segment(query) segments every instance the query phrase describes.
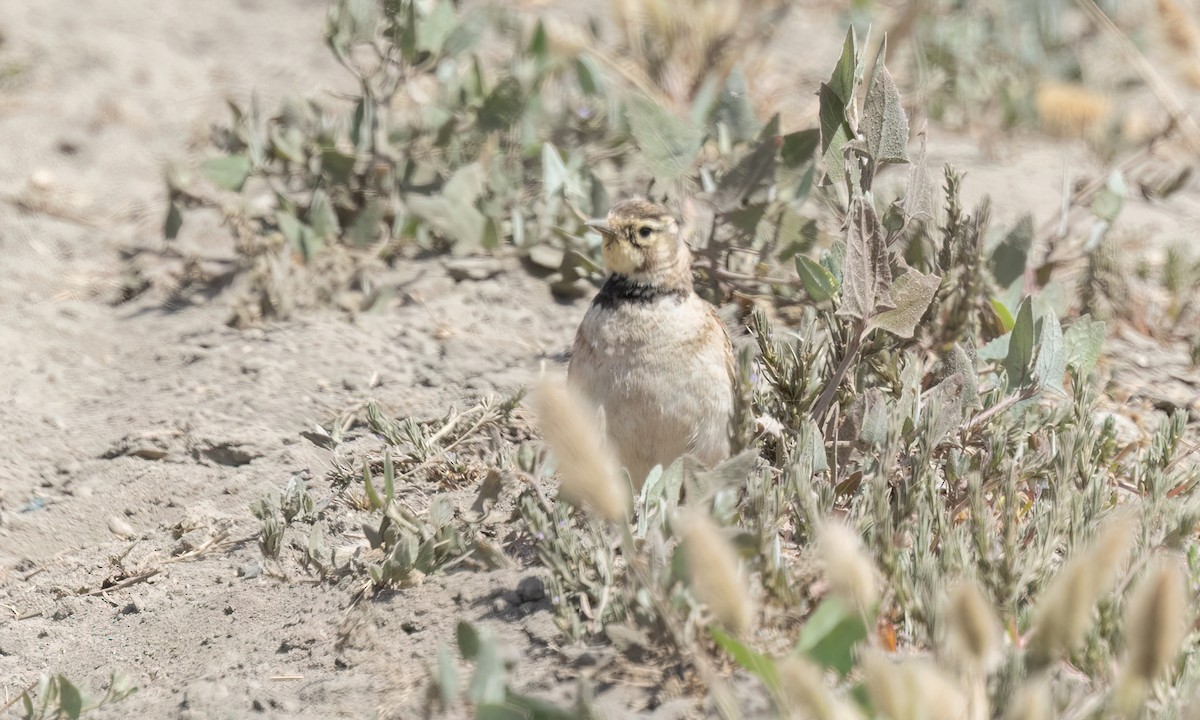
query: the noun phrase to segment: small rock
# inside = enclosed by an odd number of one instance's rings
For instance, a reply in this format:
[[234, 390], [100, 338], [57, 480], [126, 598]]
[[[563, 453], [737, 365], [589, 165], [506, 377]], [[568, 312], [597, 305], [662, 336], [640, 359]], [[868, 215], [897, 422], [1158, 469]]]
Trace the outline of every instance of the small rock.
[[548, 245], [537, 245], [531, 248], [527, 258], [529, 262], [538, 267], [547, 270], [558, 270], [561, 266], [566, 253], [562, 250]]
[[131, 525], [121, 517], [113, 516], [108, 519], [108, 528], [113, 534], [121, 538], [128, 538], [133, 536], [135, 532]]
[[517, 586], [516, 593], [522, 603], [536, 602], [542, 600], [545, 596], [545, 587], [544, 583], [540, 578], [533, 576], [528, 576], [521, 579]]
[[[465, 257], [449, 260], [444, 263], [446, 269], [451, 278], [456, 281], [470, 280], [475, 281], [487, 280], [500, 274], [504, 270], [499, 262], [492, 258], [473, 258]], [[558, 260], [561, 264], [561, 255]]]

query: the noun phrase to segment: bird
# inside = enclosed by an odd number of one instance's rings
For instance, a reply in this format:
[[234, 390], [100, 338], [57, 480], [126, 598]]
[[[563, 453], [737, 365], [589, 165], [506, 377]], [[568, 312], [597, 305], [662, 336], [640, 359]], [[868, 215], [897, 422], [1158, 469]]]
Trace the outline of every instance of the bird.
[[692, 275], [692, 256], [674, 216], [663, 205], [643, 199], [627, 199], [612, 205], [605, 220], [587, 223], [602, 235], [602, 255], [608, 274], [598, 294], [594, 297], [577, 330], [568, 369], [568, 382], [602, 417], [608, 444], [627, 471], [635, 490], [639, 490], [655, 465], [666, 467], [686, 453], [710, 467], [729, 457], [734, 396], [734, 358], [729, 332], [713, 306], [695, 293]]

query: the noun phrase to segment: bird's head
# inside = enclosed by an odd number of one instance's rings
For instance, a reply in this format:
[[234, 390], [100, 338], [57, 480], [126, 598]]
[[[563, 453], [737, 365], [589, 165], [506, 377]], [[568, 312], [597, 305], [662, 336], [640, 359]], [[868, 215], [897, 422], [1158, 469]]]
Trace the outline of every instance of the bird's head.
[[612, 206], [605, 221], [595, 221], [588, 224], [599, 231], [603, 238], [602, 253], [606, 266], [611, 272], [643, 282], [658, 283], [679, 282], [685, 277], [690, 284], [691, 255], [682, 237], [678, 223], [666, 208], [659, 204], [639, 199], [620, 201]]

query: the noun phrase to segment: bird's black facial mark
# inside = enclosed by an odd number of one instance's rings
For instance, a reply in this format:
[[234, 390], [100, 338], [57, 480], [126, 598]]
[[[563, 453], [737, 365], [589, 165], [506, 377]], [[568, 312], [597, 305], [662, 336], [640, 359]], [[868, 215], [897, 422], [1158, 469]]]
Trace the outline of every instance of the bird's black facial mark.
[[652, 229], [648, 226], [642, 225], [638, 230], [638, 235], [642, 238], [647, 238], [653, 233]]

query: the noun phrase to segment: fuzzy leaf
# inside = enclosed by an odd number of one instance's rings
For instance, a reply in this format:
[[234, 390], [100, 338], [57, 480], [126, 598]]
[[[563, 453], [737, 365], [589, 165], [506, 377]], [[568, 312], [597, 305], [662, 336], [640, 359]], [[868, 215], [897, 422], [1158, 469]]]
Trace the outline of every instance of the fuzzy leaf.
[[689, 122], [677, 116], [646, 97], [636, 96], [629, 100], [627, 112], [632, 135], [639, 148], [645, 155], [651, 170], [660, 181], [667, 182], [674, 181], [691, 169], [701, 146], [702, 135], [699, 129]]
[[566, 184], [568, 177], [568, 171], [557, 148], [550, 142], [544, 142], [541, 153], [543, 180], [543, 191], [545, 197], [550, 197], [559, 193]]
[[234, 191], [240, 191], [244, 184], [252, 168], [252, 163], [249, 157], [243, 154], [236, 154], [207, 160], [202, 164], [201, 169], [204, 175], [212, 182], [222, 188]]
[[821, 133], [819, 129], [814, 128], [806, 130], [798, 131], [784, 135], [780, 156], [783, 165], [791, 169], [800, 168], [812, 161], [817, 148], [820, 144]]
[[478, 633], [472, 625], [465, 621], [459, 621], [456, 626], [456, 638], [457, 644], [461, 657], [465, 660], [473, 660], [477, 657], [481, 645], [481, 641]]
[[891, 293], [892, 280], [886, 245], [874, 210], [866, 199], [860, 197], [853, 200], [849, 214], [849, 229], [846, 241], [846, 255], [842, 275], [842, 303], [837, 315], [867, 320], [880, 311], [895, 308]]
[[878, 314], [871, 318], [867, 328], [881, 328], [901, 338], [911, 338], [916, 326], [927, 310], [940, 284], [940, 277], [932, 274], [923, 274], [912, 268], [896, 279], [891, 289], [891, 296], [896, 308]]
[[881, 391], [877, 388], [869, 388], [863, 396], [863, 414], [859, 434], [859, 439], [871, 445], [881, 445], [887, 440], [888, 426], [887, 405]]
[[839, 289], [839, 285], [836, 279], [825, 267], [803, 255], [798, 255], [795, 260], [797, 270], [806, 292], [814, 302], [823, 302], [833, 297]]
[[757, 652], [736, 638], [722, 630], [714, 624], [709, 626], [709, 632], [715, 642], [741, 667], [757, 677], [773, 692], [777, 692], [782, 688], [777, 666], [773, 658]]
[[496, 705], [504, 702], [506, 691], [506, 683], [504, 661], [495, 641], [489, 640], [480, 644], [475, 659], [475, 669], [467, 691], [467, 698], [478, 705]]
[[964, 408], [978, 408], [981, 403], [978, 390], [978, 371], [974, 359], [956, 342], [952, 347], [947, 363], [948, 369], [948, 376], [957, 376], [962, 378], [963, 386], [963, 393], [962, 397]]
[[1094, 320], [1087, 314], [1074, 321], [1064, 334], [1063, 342], [1066, 356], [1066, 364], [1074, 369], [1078, 378], [1086, 378], [1091, 372], [1099, 358], [1105, 334], [1105, 322]]
[[840, 102], [844, 112], [851, 104], [858, 76], [859, 57], [856, 33], [851, 25], [844, 40], [842, 52], [831, 77], [828, 86]]
[[457, 667], [452, 657], [443, 645], [439, 642], [437, 650], [437, 668], [435, 676], [438, 694], [443, 709], [449, 708], [454, 702], [457, 697], [459, 689], [459, 681]]
[[851, 131], [847, 120], [845, 108], [841, 100], [830, 86], [822, 84], [819, 93], [819, 113], [821, 140], [821, 164], [825, 173], [824, 184], [841, 181], [845, 176], [845, 163], [842, 149], [851, 137]]
[[728, 130], [734, 142], [743, 142], [752, 140], [759, 131], [760, 125], [753, 106], [750, 100], [745, 78], [740, 68], [735, 66], [729, 74], [724, 86], [718, 96], [713, 110], [712, 119], [714, 123], [722, 123]]
[[63, 715], [70, 720], [78, 720], [83, 711], [84, 700], [80, 690], [63, 675], [57, 677], [59, 688], [59, 702]]
[[916, 155], [909, 170], [909, 174], [903, 207], [905, 216], [910, 219], [921, 221], [930, 221], [934, 218], [933, 199], [933, 184], [929, 175], [927, 164], [926, 139], [926, 133], [923, 128], [919, 133], [919, 143]]
[[1008, 378], [1008, 388], [1012, 390], [1027, 385], [1031, 378], [1034, 337], [1034, 326], [1031, 301], [1027, 296], [1021, 303], [1010, 337], [1006, 356], [1003, 364]]
[[352, 222], [347, 230], [347, 238], [355, 247], [365, 247], [377, 241], [380, 233], [380, 227], [384, 214], [384, 205], [378, 198], [371, 198], [361, 210]]
[[863, 107], [863, 120], [861, 129], [869, 152], [876, 162], [908, 162], [907, 147], [909, 136], [908, 120], [904, 111], [900, 95], [890, 74], [884, 64], [886, 40], [879, 53], [869, 89]]
[[455, 29], [456, 15], [453, 2], [449, 0], [442, 0], [427, 14], [421, 18], [417, 29], [416, 40], [417, 48], [435, 55], [442, 50], [447, 40]]
[[1063, 332], [1057, 316], [1052, 309], [1047, 309], [1042, 321], [1042, 329], [1037, 358], [1034, 370], [1034, 376], [1042, 387], [1053, 390], [1062, 395], [1066, 394], [1063, 385], [1063, 378], [1066, 371], [1067, 358]]
[[[740, 206], [760, 188], [764, 182], [773, 177], [779, 154], [780, 141], [776, 134], [770, 134], [758, 142], [753, 151], [743, 156], [737, 164], [721, 177], [713, 201], [719, 211], [728, 211]], [[768, 127], [778, 128], [779, 116], [775, 115]]]
[[989, 266], [999, 285], [1006, 288], [1023, 276], [1026, 268], [1027, 258], [1032, 242], [1034, 230], [1032, 214], [1025, 214], [996, 247], [989, 261]]
[[964, 395], [965, 386], [963, 376], [956, 373], [944, 379], [930, 390], [925, 400], [926, 416], [929, 420], [929, 429], [927, 439], [930, 447], [936, 447], [952, 431], [962, 424], [967, 399]]
[[320, 189], [314, 191], [308, 211], [307, 219], [308, 223], [316, 237], [327, 242], [333, 241], [340, 233], [340, 228], [338, 219], [328, 195], [324, 190]]
[[509, 75], [499, 82], [486, 97], [478, 112], [478, 121], [481, 128], [488, 132], [505, 130], [515, 124], [520, 117], [525, 107], [525, 95], [520, 81]]
[[321, 166], [322, 172], [328, 173], [333, 185], [343, 185], [348, 184], [350, 176], [353, 171], [355, 163], [355, 156], [330, 148], [323, 151], [321, 155]]

